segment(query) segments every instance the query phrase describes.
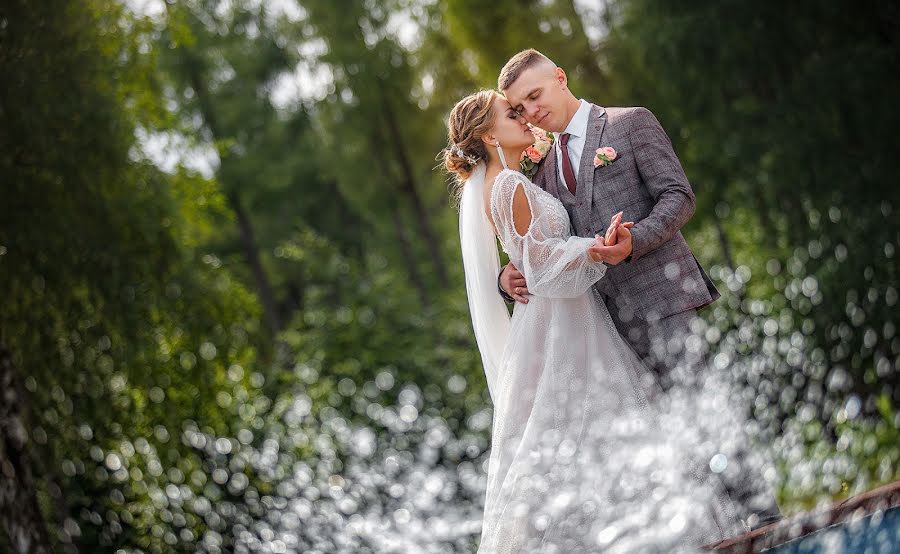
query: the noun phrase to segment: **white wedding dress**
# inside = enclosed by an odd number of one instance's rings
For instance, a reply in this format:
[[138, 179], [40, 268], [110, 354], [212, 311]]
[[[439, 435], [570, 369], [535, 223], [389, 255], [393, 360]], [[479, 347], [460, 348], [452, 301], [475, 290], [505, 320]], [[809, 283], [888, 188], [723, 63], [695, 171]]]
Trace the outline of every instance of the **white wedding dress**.
[[[505, 169], [497, 177], [490, 196], [490, 214], [504, 250], [526, 277], [531, 295], [528, 304], [516, 303], [501, 356], [494, 370], [486, 372], [494, 406], [486, 501], [479, 553], [562, 552], [663, 552], [690, 551], [740, 530], [729, 501], [706, 469], [688, 461], [691, 442], [684, 431], [682, 414], [662, 414], [650, 375], [618, 333], [605, 306], [592, 285], [605, 274], [606, 266], [592, 261], [586, 254], [594, 239], [570, 236], [570, 221], [563, 204], [516, 171]], [[518, 186], [524, 190], [532, 212], [531, 225], [523, 237], [517, 233], [513, 220], [512, 200]], [[486, 341], [478, 337], [483, 353]]]

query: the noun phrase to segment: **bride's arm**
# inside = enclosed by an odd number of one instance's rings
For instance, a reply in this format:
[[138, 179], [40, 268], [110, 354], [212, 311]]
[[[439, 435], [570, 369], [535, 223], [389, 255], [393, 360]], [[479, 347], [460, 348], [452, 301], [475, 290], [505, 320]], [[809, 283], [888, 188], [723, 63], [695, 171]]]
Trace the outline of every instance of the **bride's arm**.
[[530, 205], [524, 189], [524, 185], [518, 182], [513, 196], [512, 207], [512, 212], [514, 223], [514, 227], [518, 235], [522, 236], [527, 233], [532, 221], [532, 213]]
[[596, 242], [589, 238], [554, 235], [551, 218], [552, 214], [541, 213], [540, 203], [530, 194], [524, 182], [525, 177], [515, 173], [505, 173], [499, 177], [492, 192], [492, 214], [503, 243], [511, 250], [510, 255], [522, 260], [522, 272], [527, 276], [530, 293], [535, 296], [558, 297], [574, 297], [582, 294], [604, 275], [606, 268], [604, 264], [591, 260], [586, 250]]

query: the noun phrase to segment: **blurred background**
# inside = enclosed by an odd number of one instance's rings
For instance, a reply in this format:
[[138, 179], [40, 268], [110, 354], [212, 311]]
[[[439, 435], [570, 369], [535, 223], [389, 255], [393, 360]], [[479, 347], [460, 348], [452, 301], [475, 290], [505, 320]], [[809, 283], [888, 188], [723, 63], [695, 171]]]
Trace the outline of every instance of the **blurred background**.
[[510, 54], [535, 46], [567, 71], [574, 94], [605, 106], [647, 106], [668, 131], [697, 196], [697, 212], [683, 233], [725, 296], [704, 312], [707, 324], [696, 347], [708, 350], [715, 371], [730, 372], [745, 386], [742, 405], [759, 442], [774, 458], [779, 502], [787, 515], [900, 479], [898, 288], [900, 130], [900, 8], [892, 1], [829, 2], [608, 0], [435, 1], [431, 0], [90, 0], [47, 2], [5, 0], [0, 7], [0, 292], [0, 551], [142, 552], [474, 552], [479, 534], [492, 413], [466, 303], [451, 185], [434, 158], [446, 144], [446, 117], [454, 102], [474, 89], [496, 86], [496, 75]]

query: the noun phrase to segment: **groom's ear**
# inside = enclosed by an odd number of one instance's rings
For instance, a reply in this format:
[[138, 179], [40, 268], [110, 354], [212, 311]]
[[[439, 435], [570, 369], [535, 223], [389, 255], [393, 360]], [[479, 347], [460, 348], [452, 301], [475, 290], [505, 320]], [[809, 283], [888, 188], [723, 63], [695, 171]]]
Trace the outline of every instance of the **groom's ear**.
[[555, 77], [557, 81], [561, 85], [563, 89], [567, 88], [567, 76], [564, 70], [560, 67], [556, 67], [555, 72]]

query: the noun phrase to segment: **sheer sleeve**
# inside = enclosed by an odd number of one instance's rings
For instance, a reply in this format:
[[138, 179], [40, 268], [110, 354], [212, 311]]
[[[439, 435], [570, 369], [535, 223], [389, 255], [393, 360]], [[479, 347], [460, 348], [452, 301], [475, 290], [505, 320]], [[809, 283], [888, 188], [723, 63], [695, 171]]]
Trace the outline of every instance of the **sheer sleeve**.
[[[564, 298], [576, 297], [584, 293], [605, 274], [606, 266], [589, 258], [587, 250], [594, 243], [594, 239], [574, 236], [570, 236], [568, 216], [557, 200], [531, 183], [519, 172], [503, 171], [497, 178], [491, 193], [491, 209], [492, 217], [504, 249], [524, 275], [530, 293], [537, 296]], [[518, 233], [513, 215], [513, 203], [518, 190], [523, 192], [527, 200], [531, 215], [530, 225], [523, 236]]]

